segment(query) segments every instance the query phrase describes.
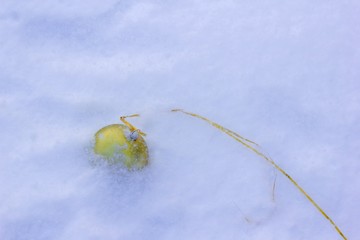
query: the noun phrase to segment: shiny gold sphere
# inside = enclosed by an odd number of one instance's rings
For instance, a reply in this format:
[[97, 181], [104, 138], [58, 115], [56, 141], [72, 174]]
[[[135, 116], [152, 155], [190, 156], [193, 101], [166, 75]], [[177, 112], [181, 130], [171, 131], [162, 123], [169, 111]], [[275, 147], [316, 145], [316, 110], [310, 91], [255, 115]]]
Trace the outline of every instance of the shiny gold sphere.
[[136, 170], [145, 167], [148, 163], [149, 156], [148, 155], [148, 148], [146, 143], [144, 139], [141, 135], [136, 132], [130, 130], [128, 126], [121, 124], [113, 124], [105, 127], [99, 130], [95, 135], [95, 139], [94, 152], [99, 155], [103, 158], [110, 164], [122, 164], [130, 170]]

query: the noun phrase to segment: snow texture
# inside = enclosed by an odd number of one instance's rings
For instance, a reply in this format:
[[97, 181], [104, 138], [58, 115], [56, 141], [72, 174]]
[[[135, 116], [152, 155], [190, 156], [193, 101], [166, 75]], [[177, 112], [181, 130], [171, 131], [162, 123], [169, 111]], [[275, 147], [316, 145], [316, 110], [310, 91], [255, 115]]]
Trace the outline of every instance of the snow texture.
[[[280, 1], [250, 0], [141, 1], [88, 0], [38, 1], [0, 0], [0, 240], [157, 239], [249, 239], [254, 240], [341, 239], [333, 227], [284, 176], [278, 173], [266, 162], [208, 124], [180, 113], [170, 113], [171, 108], [182, 108], [205, 116], [259, 143], [267, 154], [292, 175], [333, 219], [349, 239], [359, 239], [360, 193], [360, 137], [360, 2], [356, 0], [338, 1]], [[91, 150], [94, 133], [104, 126], [119, 122], [119, 116], [140, 113], [141, 117], [128, 120], [147, 134], [151, 164], [142, 171], [133, 173], [91, 164], [94, 155]]]

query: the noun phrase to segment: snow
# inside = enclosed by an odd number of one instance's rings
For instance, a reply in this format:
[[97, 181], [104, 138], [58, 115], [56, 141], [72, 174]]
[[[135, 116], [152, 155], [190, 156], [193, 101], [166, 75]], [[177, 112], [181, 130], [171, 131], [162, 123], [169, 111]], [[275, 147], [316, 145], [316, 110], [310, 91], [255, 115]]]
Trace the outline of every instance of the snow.
[[[359, 1], [266, 1], [262, 0], [224, 1], [92, 1], [27, 1], [1, 0], [0, 5], [0, 162], [0, 239], [78, 239], [336, 239], [342, 239], [330, 224], [289, 181], [266, 162], [224, 134], [202, 121], [170, 110], [178, 107], [203, 115], [260, 144], [263, 151], [294, 177], [335, 222], [350, 240], [360, 237], [358, 225], [360, 194], [359, 163], [360, 91]], [[91, 164], [94, 155], [91, 150], [95, 132], [106, 125], [119, 122], [119, 116], [139, 113], [142, 117], [129, 120], [147, 134], [146, 140], [150, 151], [150, 165], [142, 171], [133, 173]]]

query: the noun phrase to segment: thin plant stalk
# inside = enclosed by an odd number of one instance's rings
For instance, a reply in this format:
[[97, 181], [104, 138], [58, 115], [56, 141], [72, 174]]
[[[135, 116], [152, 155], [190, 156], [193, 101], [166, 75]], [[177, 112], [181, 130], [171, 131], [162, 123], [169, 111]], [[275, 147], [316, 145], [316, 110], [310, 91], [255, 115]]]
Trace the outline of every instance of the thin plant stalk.
[[259, 150], [257, 148], [259, 145], [254, 142], [249, 140], [234, 132], [208, 119], [200, 115], [182, 110], [183, 109], [173, 109], [172, 112], [181, 112], [185, 114], [202, 120], [208, 123], [226, 134], [232, 138], [237, 141], [260, 157], [267, 161], [269, 163], [283, 175], [288, 178], [293, 185], [302, 193], [319, 212], [327, 219], [337, 232], [343, 239], [348, 240], [339, 228], [331, 218], [325, 212], [301, 186], [283, 169], [269, 157], [268, 157], [263, 153]]

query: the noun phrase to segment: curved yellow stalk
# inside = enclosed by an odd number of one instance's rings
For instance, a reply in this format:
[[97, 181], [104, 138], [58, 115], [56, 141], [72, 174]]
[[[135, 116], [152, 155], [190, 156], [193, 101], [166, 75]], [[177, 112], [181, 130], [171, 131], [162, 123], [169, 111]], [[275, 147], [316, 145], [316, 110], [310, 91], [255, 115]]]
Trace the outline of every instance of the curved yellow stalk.
[[346, 240], [347, 239], [340, 229], [335, 223], [325, 212], [306, 192], [291, 176], [271, 159], [254, 147], [259, 145], [255, 143], [226, 128], [204, 117], [197, 114], [185, 111], [181, 109], [173, 109], [172, 112], [180, 112], [205, 121], [221, 131], [228, 135], [232, 138], [239, 142], [244, 146], [268, 162], [273, 166], [281, 173], [288, 178], [299, 191], [309, 200], [312, 204], [333, 226], [341, 237]]

